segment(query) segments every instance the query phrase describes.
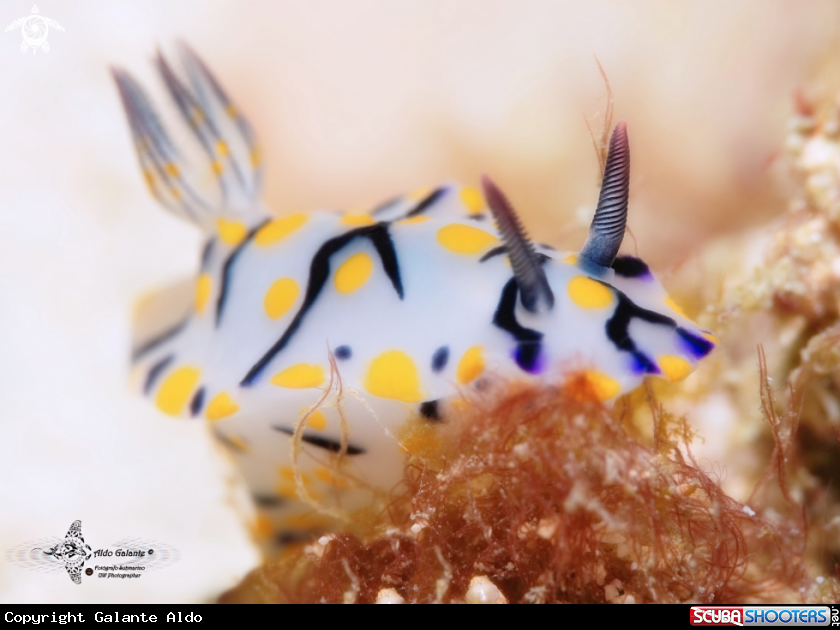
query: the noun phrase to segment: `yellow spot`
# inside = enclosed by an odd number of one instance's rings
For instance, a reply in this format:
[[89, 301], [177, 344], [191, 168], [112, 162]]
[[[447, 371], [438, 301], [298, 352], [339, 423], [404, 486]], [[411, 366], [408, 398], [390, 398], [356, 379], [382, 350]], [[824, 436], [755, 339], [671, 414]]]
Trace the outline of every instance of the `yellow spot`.
[[168, 163], [165, 167], [165, 172], [169, 175], [173, 177], [179, 177], [179, 170], [177, 166], [173, 163]]
[[443, 247], [455, 253], [462, 254], [477, 254], [498, 242], [498, 238], [481, 229], [470, 226], [459, 224], [450, 224], [439, 229], [437, 233], [437, 240]]
[[394, 399], [406, 402], [417, 402], [422, 399], [418, 371], [413, 361], [405, 352], [398, 350], [391, 350], [383, 353], [376, 357], [372, 362], [365, 381], [365, 389], [373, 395], [383, 398]]
[[271, 520], [267, 517], [265, 515], [259, 514], [256, 518], [254, 529], [256, 536], [260, 539], [266, 539], [273, 535], [274, 531], [274, 526]]
[[195, 292], [195, 309], [197, 314], [201, 315], [206, 307], [212, 288], [212, 282], [210, 277], [206, 272], [199, 275], [196, 285]]
[[227, 156], [229, 152], [227, 144], [223, 140], [218, 140], [216, 146], [216, 152], [221, 156]]
[[271, 383], [281, 387], [299, 389], [316, 387], [322, 384], [325, 380], [324, 369], [319, 365], [313, 365], [304, 363], [300, 363], [292, 366], [283, 371], [276, 374], [271, 378]]
[[147, 185], [154, 192], [154, 182], [155, 180], [154, 175], [151, 171], [147, 169], [143, 169], [143, 175]]
[[[284, 479], [288, 481], [294, 482], [294, 469], [290, 466], [282, 466], [278, 468], [278, 474]], [[305, 473], [301, 473], [301, 477], [305, 486], [311, 482], [309, 476]]]
[[467, 384], [471, 382], [481, 374], [485, 368], [485, 364], [482, 346], [473, 346], [466, 351], [460, 361], [457, 368], [457, 379], [462, 384]]
[[276, 493], [280, 496], [284, 498], [297, 499], [297, 493], [296, 486], [292, 483], [281, 483], [276, 486]]
[[256, 168], [260, 164], [261, 160], [261, 153], [258, 148], [254, 148], [250, 153], [250, 159], [252, 167]]
[[718, 338], [714, 335], [710, 333], [702, 332], [701, 331], [701, 335], [706, 339], [712, 343], [717, 345], [719, 342]]
[[441, 442], [439, 428], [433, 424], [426, 421], [414, 421], [405, 424], [406, 429], [401, 432], [399, 436], [400, 444], [409, 454], [416, 455], [431, 455], [439, 450]]
[[573, 265], [577, 263], [577, 256], [576, 254], [572, 254], [563, 259], [563, 262]]
[[217, 220], [217, 229], [221, 240], [229, 246], [237, 246], [247, 235], [247, 228], [242, 222], [236, 221], [230, 221], [220, 217]]
[[463, 187], [460, 192], [460, 198], [471, 214], [476, 214], [481, 212], [485, 206], [484, 200], [480, 192], [471, 187]]
[[175, 200], [180, 200], [181, 196], [181, 194], [179, 190], [174, 187], [170, 186], [169, 191], [172, 196]]
[[321, 431], [325, 429], [327, 425], [327, 419], [323, 412], [316, 410], [311, 414], [307, 420], [307, 425], [313, 429]]
[[601, 400], [606, 400], [616, 397], [620, 392], [620, 385], [618, 381], [600, 372], [594, 371], [587, 371], [585, 374], [586, 379], [596, 395]]
[[336, 271], [334, 280], [336, 289], [341, 293], [345, 294], [354, 292], [364, 285], [372, 273], [373, 267], [373, 261], [366, 253], [357, 253], [346, 260]]
[[258, 246], [266, 246], [271, 245], [283, 239], [303, 226], [306, 222], [308, 218], [305, 213], [298, 213], [290, 216], [273, 220], [258, 231], [254, 238], [254, 243]]
[[216, 176], [221, 176], [221, 173], [222, 175], [224, 169], [222, 163], [218, 161], [212, 161], [211, 166], [213, 171]]
[[375, 224], [376, 222], [374, 218], [367, 214], [345, 214], [341, 216], [340, 221], [344, 224], [350, 226], [363, 226]]
[[316, 468], [313, 472], [314, 476], [319, 480], [325, 483], [329, 484], [332, 479], [332, 475], [330, 471], [324, 468]]
[[234, 402], [226, 392], [222, 392], [213, 398], [208, 405], [205, 412], [205, 416], [209, 421], [213, 421], [225, 418], [234, 414], [239, 410], [239, 406]]
[[265, 311], [269, 318], [273, 319], [277, 319], [281, 317], [289, 311], [295, 303], [299, 293], [299, 288], [298, 284], [294, 279], [286, 277], [287, 278], [281, 278], [272, 283], [265, 295], [263, 303]]
[[181, 367], [169, 374], [160, 387], [156, 396], [155, 403], [159, 410], [169, 415], [175, 416], [180, 415], [200, 377], [200, 370], [192, 367]]
[[683, 358], [678, 356], [668, 355], [663, 355], [659, 357], [659, 366], [668, 382], [677, 382], [682, 380], [689, 375], [692, 369], [690, 362]]
[[326, 516], [311, 511], [303, 514], [293, 514], [283, 519], [282, 525], [285, 529], [314, 531], [321, 530], [335, 531], [337, 522]]
[[192, 119], [193, 125], [198, 126], [203, 121], [205, 117], [204, 113], [201, 109], [196, 107], [193, 111]]
[[345, 480], [340, 477], [336, 476], [329, 470], [325, 468], [316, 468], [313, 472], [314, 476], [320, 481], [326, 484], [328, 484], [341, 489], [346, 489], [350, 486]]
[[689, 319], [681, 307], [668, 295], [665, 299], [665, 304], [669, 307], [680, 316], [686, 319]]
[[605, 308], [612, 304], [614, 298], [612, 292], [604, 285], [586, 276], [576, 276], [569, 281], [567, 288], [570, 298], [579, 306], [583, 308], [594, 309]]
[[421, 223], [429, 220], [431, 217], [420, 215], [408, 218], [395, 222], [400, 225], [413, 224]]
[[238, 114], [236, 107], [232, 104], [228, 104], [226, 108], [226, 112], [230, 117], [235, 118]]
[[407, 199], [414, 201], [418, 201], [428, 196], [432, 192], [432, 188], [427, 186], [416, 189], [412, 191], [407, 195]]

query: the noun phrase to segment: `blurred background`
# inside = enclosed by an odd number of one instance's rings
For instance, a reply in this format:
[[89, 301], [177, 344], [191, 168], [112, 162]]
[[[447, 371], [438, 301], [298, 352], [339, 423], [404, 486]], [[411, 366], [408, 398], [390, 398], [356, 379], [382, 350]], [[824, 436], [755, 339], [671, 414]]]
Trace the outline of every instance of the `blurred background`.
[[[453, 179], [473, 185], [486, 172], [505, 188], [535, 239], [572, 250], [582, 245], [599, 186], [598, 160], [585, 121], [600, 133], [608, 97], [595, 57], [609, 76], [615, 99], [615, 120], [627, 119], [634, 152], [630, 224], [639, 251], [668, 282], [669, 273], [718, 236], [764, 225], [785, 210], [783, 191], [774, 166], [797, 95], [812, 97], [835, 71], [840, 41], [840, 4], [832, 1], [574, 2], [528, 0], [329, 0], [284, 2], [43, 0], [37, 8], [66, 29], [49, 33], [50, 52], [21, 52], [21, 30], [0, 32], [0, 536], [0, 602], [208, 602], [233, 585], [260, 560], [250, 540], [234, 474], [213, 447], [202, 424], [170, 420], [130, 393], [127, 385], [131, 308], [141, 294], [194, 273], [200, 235], [158, 207], [144, 186], [108, 66], [121, 65], [144, 83], [161, 109], [173, 109], [149, 63], [155, 51], [183, 38], [202, 56], [258, 131], [266, 155], [265, 203], [276, 212], [367, 206], [399, 193]], [[93, 549], [132, 535], [158, 540], [181, 550], [178, 564], [129, 583], [87, 579], [78, 587], [64, 574], [43, 575], [7, 562], [4, 549], [47, 536], [62, 537], [76, 518]], [[0, 6], [0, 27], [32, 12], [31, 0], [5, 0]]]

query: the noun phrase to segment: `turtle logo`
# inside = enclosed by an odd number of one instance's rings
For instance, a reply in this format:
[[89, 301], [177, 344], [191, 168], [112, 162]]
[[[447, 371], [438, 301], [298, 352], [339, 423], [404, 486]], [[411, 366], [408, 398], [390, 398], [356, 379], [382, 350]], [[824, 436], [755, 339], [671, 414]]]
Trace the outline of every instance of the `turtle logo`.
[[33, 551], [41, 551], [44, 555], [52, 557], [63, 562], [66, 570], [74, 583], [81, 584], [81, 574], [85, 561], [91, 558], [91, 547], [85, 543], [81, 530], [81, 521], [77, 520], [72, 523], [65, 537], [64, 541], [57, 544], [47, 551], [36, 547]]
[[21, 45], [21, 50], [24, 54], [31, 47], [33, 50], [33, 54], [37, 53], [38, 48], [42, 48], [45, 53], [49, 52], [49, 45], [47, 41], [50, 27], [60, 31], [65, 30], [57, 21], [40, 15], [37, 5], [32, 8], [31, 14], [18, 19], [14, 21], [6, 28], [6, 32], [21, 27], [22, 29], [23, 41]]

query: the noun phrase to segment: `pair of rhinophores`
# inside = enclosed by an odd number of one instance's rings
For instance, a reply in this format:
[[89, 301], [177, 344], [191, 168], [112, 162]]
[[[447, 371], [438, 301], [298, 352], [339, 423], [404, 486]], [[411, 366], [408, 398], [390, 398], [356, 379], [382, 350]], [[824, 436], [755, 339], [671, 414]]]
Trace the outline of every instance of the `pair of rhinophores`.
[[446, 422], [455, 401], [491, 390], [507, 378], [559, 384], [572, 375], [583, 376], [605, 402], [637, 387], [648, 374], [680, 381], [712, 350], [715, 339], [684, 316], [640, 258], [617, 255], [626, 226], [630, 159], [626, 125], [619, 122], [612, 135], [598, 204], [587, 241], [578, 255], [565, 256], [530, 241], [510, 203], [489, 179], [483, 178], [483, 193], [454, 183], [392, 199], [364, 213], [318, 212], [276, 218], [260, 205], [261, 159], [252, 129], [199, 58], [182, 46], [183, 81], [160, 54], [155, 64], [203, 159], [187, 160], [169, 137], [140, 86], [125, 70], [113, 70], [147, 184], [161, 203], [202, 230], [205, 237], [199, 272], [177, 317], [137, 342], [132, 359], [140, 387], [163, 413], [206, 419], [237, 461], [258, 504], [267, 510], [279, 532], [314, 526], [311, 508], [293, 500], [300, 496], [317, 505], [351, 508], [370, 500], [372, 490], [388, 490], [401, 478], [403, 458], [400, 429], [406, 422]]

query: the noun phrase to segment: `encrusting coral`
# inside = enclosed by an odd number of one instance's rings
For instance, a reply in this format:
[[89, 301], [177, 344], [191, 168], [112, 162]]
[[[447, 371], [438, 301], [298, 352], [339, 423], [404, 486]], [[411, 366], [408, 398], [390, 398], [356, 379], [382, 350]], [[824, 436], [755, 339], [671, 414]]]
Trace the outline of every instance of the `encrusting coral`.
[[[780, 403], [796, 418], [795, 434], [789, 439], [789, 494], [801, 503], [809, 523], [809, 561], [815, 572], [835, 573], [840, 553], [840, 396], [840, 184], [840, 109], [834, 102], [818, 105], [798, 96], [796, 113], [790, 121], [782, 163], [793, 179], [788, 211], [761, 237], [757, 266], [741, 265], [746, 273], [729, 276], [722, 300], [713, 308], [716, 330], [723, 330], [724, 343], [741, 338], [764, 344], [767, 368]], [[738, 359], [730, 348], [724, 369], [740, 375], [730, 381], [733, 404], [746, 416], [754, 399], [744, 393], [754, 389], [754, 362], [745, 355]], [[736, 437], [737, 447], [766, 455], [771, 441], [766, 430], [762, 433], [753, 430]], [[784, 498], [779, 495], [767, 505], [775, 505]], [[765, 417], [769, 407], [761, 400]]]
[[796, 438], [797, 454], [803, 465], [796, 478], [796, 488], [807, 509], [809, 519], [818, 533], [811, 542], [814, 561], [835, 572], [840, 555], [840, 371], [840, 109], [835, 102], [819, 108], [800, 98], [797, 115], [792, 122], [786, 145], [799, 186], [784, 224], [777, 234], [775, 247], [768, 258], [770, 272], [774, 315], [781, 321], [794, 322], [799, 334], [788, 358], [790, 369], [787, 379], [800, 404], [799, 429]]

